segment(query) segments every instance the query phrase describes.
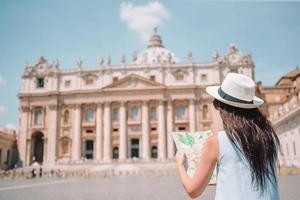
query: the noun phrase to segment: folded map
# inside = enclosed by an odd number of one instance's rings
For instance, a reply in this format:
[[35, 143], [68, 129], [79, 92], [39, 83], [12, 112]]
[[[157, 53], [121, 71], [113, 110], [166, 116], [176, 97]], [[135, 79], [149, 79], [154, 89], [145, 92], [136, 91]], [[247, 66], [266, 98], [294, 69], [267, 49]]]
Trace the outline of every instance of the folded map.
[[[176, 145], [178, 151], [186, 154], [186, 161], [184, 164], [187, 171], [187, 173], [189, 177], [193, 177], [200, 163], [201, 154], [202, 152], [203, 146], [205, 142], [209, 137], [213, 135], [211, 131], [209, 130], [210, 131], [189, 132], [173, 132], [172, 135]], [[209, 184], [216, 184], [216, 167], [209, 182]]]

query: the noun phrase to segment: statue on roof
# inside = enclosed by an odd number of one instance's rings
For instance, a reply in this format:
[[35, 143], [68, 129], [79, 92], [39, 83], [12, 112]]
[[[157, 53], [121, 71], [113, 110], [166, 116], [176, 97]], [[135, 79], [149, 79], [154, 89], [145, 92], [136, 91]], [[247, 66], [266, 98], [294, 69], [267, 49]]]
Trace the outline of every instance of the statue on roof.
[[82, 59], [80, 58], [79, 57], [76, 61], [76, 64], [77, 68], [81, 68], [83, 63]]
[[212, 53], [212, 57], [213, 61], [218, 61], [220, 56], [217, 50], [214, 50]]
[[144, 53], [143, 56], [143, 62], [144, 64], [147, 63], [148, 56], [147, 53]]
[[189, 52], [188, 55], [188, 63], [192, 63], [193, 61], [193, 59], [192, 52]]
[[59, 66], [59, 59], [57, 58], [55, 59], [54, 60], [52, 65], [54, 68], [58, 68]]
[[135, 63], [137, 59], [137, 52], [135, 50], [132, 54], [132, 63]]
[[172, 55], [169, 51], [168, 53], [168, 63], [171, 63], [172, 61]]
[[238, 49], [237, 49], [235, 44], [231, 43], [229, 46], [229, 53], [233, 53], [238, 52]]
[[125, 64], [126, 60], [124, 59], [126, 59], [124, 53], [121, 57], [120, 62], [120, 64]]
[[38, 59], [37, 64], [43, 64], [47, 62], [47, 60], [42, 56], [41, 55]]
[[104, 63], [104, 57], [102, 56], [98, 58], [98, 62], [101, 67]]
[[108, 55], [106, 60], [106, 64], [109, 65], [111, 65], [111, 59], [110, 55]]

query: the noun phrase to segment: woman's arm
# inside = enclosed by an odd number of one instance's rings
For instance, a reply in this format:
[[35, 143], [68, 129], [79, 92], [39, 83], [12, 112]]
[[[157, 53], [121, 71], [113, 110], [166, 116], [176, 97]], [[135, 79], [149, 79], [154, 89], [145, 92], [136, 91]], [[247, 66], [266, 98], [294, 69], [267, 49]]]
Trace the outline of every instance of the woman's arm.
[[218, 159], [218, 151], [219, 153], [217, 135], [214, 135], [205, 142], [203, 149], [202, 155], [200, 159], [200, 164], [193, 177], [191, 179], [187, 174], [184, 165], [184, 155], [178, 152], [177, 151], [176, 157], [177, 165], [181, 181], [186, 191], [191, 198], [195, 198], [202, 194], [202, 193], [208, 184], [215, 167], [216, 163]]

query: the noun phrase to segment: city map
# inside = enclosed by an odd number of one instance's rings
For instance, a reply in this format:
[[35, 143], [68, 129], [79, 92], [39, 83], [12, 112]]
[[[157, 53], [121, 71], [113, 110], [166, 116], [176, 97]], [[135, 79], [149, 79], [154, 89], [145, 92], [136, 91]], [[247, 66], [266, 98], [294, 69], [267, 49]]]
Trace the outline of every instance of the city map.
[[[200, 160], [203, 146], [205, 142], [209, 137], [213, 135], [211, 131], [209, 129], [208, 131], [192, 132], [173, 132], [172, 135], [176, 145], [178, 151], [181, 152], [185, 153], [186, 157], [185, 167], [187, 171], [187, 173], [189, 177], [193, 177], [200, 163]], [[209, 182], [209, 184], [216, 184], [216, 169], [215, 169]]]

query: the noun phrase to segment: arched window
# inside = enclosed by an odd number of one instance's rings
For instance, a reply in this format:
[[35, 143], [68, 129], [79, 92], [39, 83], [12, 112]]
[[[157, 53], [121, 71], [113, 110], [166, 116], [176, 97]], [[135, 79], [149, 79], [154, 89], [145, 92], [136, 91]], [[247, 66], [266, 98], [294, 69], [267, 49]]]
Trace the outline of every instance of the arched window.
[[138, 114], [139, 110], [137, 106], [132, 106], [134, 107], [131, 107], [129, 114], [129, 118], [132, 120], [137, 120], [138, 118]]
[[64, 119], [63, 117], [64, 121], [65, 124], [69, 123], [69, 112], [67, 109], [64, 113]]
[[119, 157], [119, 148], [118, 147], [114, 147], [113, 150], [113, 159], [118, 159]]
[[85, 118], [87, 122], [92, 122], [94, 118], [94, 109], [92, 108], [87, 108], [86, 111], [86, 117]]
[[177, 81], [178, 80], [181, 81], [179, 80], [184, 80], [184, 75], [182, 71], [178, 71], [175, 76]]
[[207, 105], [203, 105], [203, 119], [208, 119], [208, 106]]
[[157, 158], [158, 157], [157, 146], [152, 146], [151, 149], [151, 158]]
[[88, 85], [93, 85], [94, 81], [94, 78], [91, 76], [87, 76], [89, 77], [85, 77], [85, 84]]
[[118, 108], [114, 108], [116, 109], [113, 109], [113, 121], [115, 122], [119, 120], [119, 112]]
[[34, 116], [34, 124], [37, 125], [42, 125], [43, 118], [42, 114], [42, 110], [41, 109], [37, 109], [36, 111], [35, 109]]
[[151, 120], [155, 121], [157, 118], [156, 107], [151, 107], [150, 110], [150, 116]]
[[37, 78], [36, 85], [37, 88], [44, 88], [45, 82], [45, 81], [44, 77], [39, 77], [41, 78]]
[[179, 119], [183, 119], [185, 115], [185, 109], [184, 105], [180, 104], [182, 105], [179, 105], [177, 112], [177, 115]]

